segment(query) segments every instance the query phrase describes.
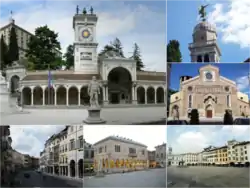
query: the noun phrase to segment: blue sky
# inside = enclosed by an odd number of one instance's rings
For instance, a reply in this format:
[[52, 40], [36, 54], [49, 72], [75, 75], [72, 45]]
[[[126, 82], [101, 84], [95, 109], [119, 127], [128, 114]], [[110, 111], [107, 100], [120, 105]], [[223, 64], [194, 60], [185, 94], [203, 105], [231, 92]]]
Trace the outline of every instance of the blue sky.
[[[247, 59], [250, 55], [249, 46], [250, 48], [250, 39], [248, 40], [247, 38], [250, 34], [249, 12], [250, 6], [245, 0], [234, 2], [231, 0], [216, 1], [218, 0], [210, 1], [201, 1], [179, 0], [175, 1], [171, 0], [167, 2], [167, 41], [177, 39], [180, 43], [180, 49], [182, 54], [183, 62], [190, 62], [190, 57], [188, 48], [188, 44], [192, 42], [192, 34], [194, 26], [198, 23], [198, 10], [200, 5], [210, 3], [209, 7], [207, 9], [208, 14], [208, 18], [210, 22], [216, 25], [218, 34], [218, 44], [221, 50], [222, 54], [220, 62], [242, 62]], [[238, 10], [237, 7], [242, 7]], [[234, 19], [230, 16], [233, 15]], [[237, 22], [234, 18], [238, 19]]]
[[[212, 64], [215, 66], [219, 67], [221, 76], [225, 77], [236, 82], [237, 85], [241, 92], [248, 93], [249, 95], [249, 84], [248, 77], [250, 70], [250, 64], [248, 63], [222, 63], [218, 64]], [[174, 89], [179, 90], [179, 80], [180, 76], [191, 76], [193, 77], [199, 75], [198, 71], [200, 67], [205, 66], [205, 64], [197, 64], [177, 63], [173, 63], [172, 66], [170, 80], [170, 88]]]
[[98, 15], [97, 32], [97, 40], [99, 44], [98, 50], [100, 51], [104, 45], [108, 44], [112, 40], [117, 37], [121, 40], [124, 50], [126, 56], [131, 56], [131, 52], [133, 51], [133, 45], [136, 41], [141, 49], [142, 57], [147, 70], [162, 71], [166, 64], [166, 49], [164, 48], [166, 39], [166, 1], [64, 1], [55, 0], [57, 1], [23, 1], [21, 0], [17, 1], [7, 1], [1, 2], [1, 27], [9, 22], [10, 12], [12, 9], [14, 13], [13, 16], [16, 21], [16, 24], [33, 33], [34, 33], [35, 28], [47, 24], [49, 28], [59, 33], [59, 40], [61, 43], [63, 53], [68, 45], [73, 43], [74, 34], [72, 26], [72, 22], [76, 9], [77, 4], [81, 10], [86, 6], [88, 11], [91, 5], [94, 9], [94, 12]]
[[172, 147], [173, 153], [177, 154], [189, 152], [197, 152], [202, 151], [202, 149], [210, 145], [215, 146], [224, 146], [228, 140], [236, 139], [238, 141], [248, 141], [250, 140], [249, 136], [250, 132], [250, 126], [220, 126], [222, 125], [216, 126], [207, 126], [203, 125], [201, 126], [167, 126], [167, 144]]

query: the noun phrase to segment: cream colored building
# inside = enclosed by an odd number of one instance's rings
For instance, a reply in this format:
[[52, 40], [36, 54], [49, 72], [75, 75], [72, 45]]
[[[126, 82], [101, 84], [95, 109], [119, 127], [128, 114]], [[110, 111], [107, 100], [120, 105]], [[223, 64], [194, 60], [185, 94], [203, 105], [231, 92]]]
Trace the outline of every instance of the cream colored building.
[[95, 169], [97, 171], [114, 172], [127, 171], [131, 170], [149, 168], [148, 154], [147, 151], [147, 146], [143, 144], [134, 141], [130, 139], [116, 136], [110, 136], [108, 137], [103, 139], [94, 144], [95, 151], [94, 155], [94, 159]]
[[247, 162], [249, 167], [250, 158], [249, 160], [250, 154], [250, 141], [243, 141], [245, 142], [240, 142], [234, 145], [233, 148], [234, 150], [235, 164], [241, 164], [245, 165]]
[[6, 70], [6, 77], [9, 87], [9, 92], [15, 92], [18, 87], [22, 93], [21, 100], [24, 107], [29, 106], [72, 106], [87, 106], [89, 102], [89, 98], [87, 90], [88, 84], [94, 75], [100, 83], [100, 104], [107, 105], [123, 104], [128, 105], [144, 104], [147, 105], [159, 105], [163, 106], [166, 102], [166, 71], [159, 72], [151, 71], [137, 71], [136, 63], [133, 59], [121, 57], [117, 52], [109, 51], [101, 57], [98, 56], [97, 48], [98, 44], [96, 32], [96, 27], [98, 23], [98, 18], [96, 14], [77, 14], [73, 16], [74, 42], [74, 70], [61, 70], [51, 71], [52, 86], [48, 87], [48, 71], [36, 71], [32, 72], [28, 71], [24, 68], [18, 67], [11, 67]]
[[[1, 38], [3, 35], [4, 40], [7, 45], [9, 45], [10, 32], [12, 27], [14, 27], [16, 32], [18, 46], [19, 48], [19, 59], [25, 59], [25, 52], [28, 48], [27, 44], [29, 41], [31, 36], [34, 36], [34, 34], [33, 34], [21, 27], [15, 24], [15, 20], [11, 18], [10, 21], [10, 23], [0, 28], [0, 34]], [[57, 55], [57, 56], [61, 57], [62, 55], [62, 53], [60, 51], [56, 50], [55, 51]]]
[[217, 66], [209, 65], [205, 65], [199, 69], [199, 73], [196, 77], [185, 76], [181, 77], [180, 82], [180, 91], [172, 95], [170, 99], [170, 116], [173, 116], [175, 109], [178, 109], [180, 117], [188, 117], [192, 109], [198, 109], [200, 117], [212, 118], [213, 117], [223, 117], [226, 109], [231, 110], [234, 117], [236, 116], [249, 115], [250, 111], [249, 106], [249, 100], [248, 95], [238, 91], [237, 87], [235, 82], [224, 77], [220, 74], [220, 70]]
[[162, 166], [163, 167], [167, 166], [166, 165], [166, 151], [167, 153], [166, 147], [166, 143], [164, 143], [155, 147], [155, 159], [156, 163]]

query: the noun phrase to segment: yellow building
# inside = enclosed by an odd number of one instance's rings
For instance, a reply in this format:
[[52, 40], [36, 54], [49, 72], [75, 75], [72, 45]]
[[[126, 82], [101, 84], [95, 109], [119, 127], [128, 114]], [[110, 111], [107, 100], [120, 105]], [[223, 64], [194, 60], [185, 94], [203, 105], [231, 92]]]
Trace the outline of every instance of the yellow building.
[[219, 165], [224, 165], [228, 164], [228, 160], [227, 149], [229, 147], [225, 146], [224, 146], [217, 148], [216, 153], [217, 151], [216, 156], [216, 157], [215, 161], [216, 159], [216, 164]]

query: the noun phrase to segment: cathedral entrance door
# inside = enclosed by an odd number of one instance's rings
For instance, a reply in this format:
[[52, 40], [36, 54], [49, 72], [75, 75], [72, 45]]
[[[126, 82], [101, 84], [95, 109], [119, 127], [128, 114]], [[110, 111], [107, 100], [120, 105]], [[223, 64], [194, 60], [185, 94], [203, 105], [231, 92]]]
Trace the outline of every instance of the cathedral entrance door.
[[212, 110], [206, 110], [206, 117], [208, 118], [212, 118]]

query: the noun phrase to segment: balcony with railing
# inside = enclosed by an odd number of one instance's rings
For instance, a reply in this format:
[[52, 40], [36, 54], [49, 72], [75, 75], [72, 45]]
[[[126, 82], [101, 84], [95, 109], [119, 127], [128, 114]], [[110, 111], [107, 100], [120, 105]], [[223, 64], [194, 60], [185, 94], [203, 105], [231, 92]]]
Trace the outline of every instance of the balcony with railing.
[[212, 40], [210, 40], [198, 43], [189, 43], [189, 48], [194, 48], [203, 46], [208, 45], [217, 45], [217, 41], [214, 39]]

